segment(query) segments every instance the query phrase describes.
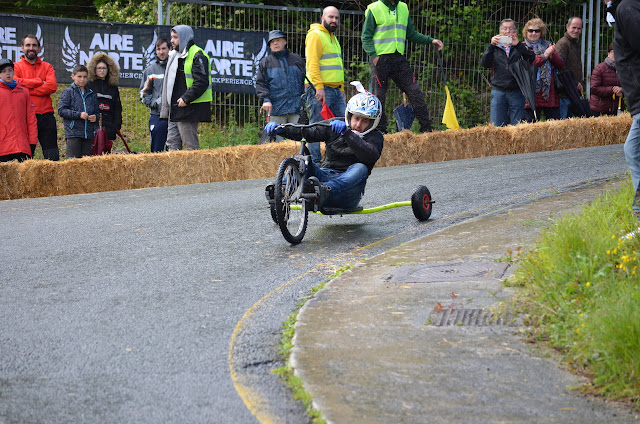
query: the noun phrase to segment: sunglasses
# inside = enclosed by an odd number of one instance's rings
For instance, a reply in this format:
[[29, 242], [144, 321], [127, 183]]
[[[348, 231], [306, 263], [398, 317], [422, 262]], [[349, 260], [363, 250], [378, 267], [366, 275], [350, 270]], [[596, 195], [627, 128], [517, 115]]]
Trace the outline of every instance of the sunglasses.
[[542, 31], [539, 29], [528, 29], [527, 31], [530, 33], [539, 33]]

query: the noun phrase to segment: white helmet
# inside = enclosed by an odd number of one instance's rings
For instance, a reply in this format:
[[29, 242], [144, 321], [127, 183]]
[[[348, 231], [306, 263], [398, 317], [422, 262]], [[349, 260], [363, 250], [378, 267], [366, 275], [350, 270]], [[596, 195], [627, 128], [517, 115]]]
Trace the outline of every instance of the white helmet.
[[365, 131], [358, 134], [364, 135], [375, 129], [380, 121], [382, 113], [382, 105], [378, 98], [374, 95], [368, 92], [360, 92], [352, 97], [349, 101], [345, 110], [345, 118], [346, 122], [349, 127], [352, 114], [369, 118], [371, 121], [369, 125]]

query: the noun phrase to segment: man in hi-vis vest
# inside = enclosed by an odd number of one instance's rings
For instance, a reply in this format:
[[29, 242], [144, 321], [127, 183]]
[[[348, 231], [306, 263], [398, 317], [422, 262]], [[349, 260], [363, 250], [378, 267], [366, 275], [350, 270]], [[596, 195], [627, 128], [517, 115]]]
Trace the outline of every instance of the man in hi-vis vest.
[[163, 83], [160, 119], [169, 119], [166, 147], [168, 151], [179, 150], [183, 148], [190, 150], [199, 150], [199, 142], [197, 134], [198, 122], [210, 122], [211, 118], [212, 84], [210, 60], [205, 52], [201, 48], [194, 44], [194, 34], [191, 27], [184, 25], [179, 25], [171, 28], [171, 43], [174, 49], [170, 52]]
[[[335, 117], [344, 117], [346, 107], [346, 97], [344, 83], [344, 73], [341, 47], [334, 33], [337, 29], [339, 24], [339, 10], [331, 5], [324, 9], [320, 24], [316, 23], [311, 24], [305, 42], [305, 49], [307, 76], [312, 85], [307, 86], [306, 91], [307, 106], [309, 110], [309, 123], [315, 123], [323, 120], [321, 113], [323, 105], [327, 105]], [[319, 143], [307, 143], [314, 163], [319, 163], [322, 161]]]
[[393, 80], [402, 91], [407, 94], [419, 122], [421, 132], [427, 132], [432, 130], [428, 109], [423, 95], [407, 60], [404, 55], [406, 40], [424, 45], [436, 44], [440, 51], [443, 47], [443, 42], [417, 32], [409, 15], [408, 5], [404, 2], [396, 0], [379, 0], [372, 3], [367, 7], [366, 16], [361, 38], [365, 52], [370, 56], [373, 62], [372, 72], [373, 92], [379, 99], [383, 106], [383, 114], [379, 126], [380, 131], [386, 132], [387, 124], [387, 117], [384, 112], [384, 108], [389, 79]]

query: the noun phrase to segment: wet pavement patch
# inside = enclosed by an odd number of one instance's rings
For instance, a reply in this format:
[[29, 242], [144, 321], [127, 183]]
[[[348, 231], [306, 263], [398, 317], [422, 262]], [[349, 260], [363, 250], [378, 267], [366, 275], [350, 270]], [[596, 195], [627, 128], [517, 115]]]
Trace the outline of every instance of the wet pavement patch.
[[394, 284], [427, 283], [450, 282], [483, 281], [490, 279], [499, 279], [503, 277], [507, 270], [509, 264], [505, 262], [497, 262], [485, 260], [479, 261], [458, 261], [438, 262], [423, 264], [402, 265], [395, 272], [389, 283]]

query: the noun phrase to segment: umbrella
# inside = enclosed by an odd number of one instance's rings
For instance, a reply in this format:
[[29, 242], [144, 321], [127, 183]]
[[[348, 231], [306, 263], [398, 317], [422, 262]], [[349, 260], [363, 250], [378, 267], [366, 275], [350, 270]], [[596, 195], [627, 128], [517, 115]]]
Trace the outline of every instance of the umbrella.
[[[510, 71], [514, 77], [525, 99], [529, 104], [534, 114], [535, 119], [537, 119], [535, 100], [536, 88], [537, 83], [536, 78], [536, 74], [532, 71], [532, 67], [529, 62], [522, 58], [519, 59], [519, 60], [509, 66]], [[513, 122], [511, 124], [513, 125], [518, 124]]]
[[121, 139], [128, 153], [135, 153], [137, 152], [132, 152], [125, 138], [121, 132], [120, 129], [116, 129], [117, 134]]
[[[259, 140], [258, 144], [263, 144], [268, 143], [271, 141], [271, 137], [263, 128], [261, 131], [260, 129], [258, 136], [259, 136]], [[266, 126], [266, 123], [269, 123], [270, 114], [268, 113], [267, 112], [266, 120], [265, 124]]]
[[112, 144], [110, 140], [108, 139], [106, 129], [102, 125], [102, 117], [100, 114], [99, 124], [98, 128], [94, 132], [94, 138], [90, 155], [93, 156], [98, 155], [102, 155], [109, 152]]
[[[617, 114], [619, 117], [622, 113], [622, 109], [621, 106], [622, 97], [618, 97], [618, 103]], [[613, 97], [615, 101], [615, 93], [613, 96]]]
[[446, 94], [446, 99], [445, 108], [443, 114], [442, 123], [446, 125], [448, 129], [460, 129], [459, 124], [456, 117], [455, 110], [451, 98], [450, 92], [446, 81], [446, 77], [441, 57], [439, 50], [437, 50], [438, 63], [440, 67]]
[[396, 120], [397, 130], [400, 131], [406, 129], [410, 130], [412, 125], [415, 118], [415, 114], [413, 109], [410, 105], [409, 107], [406, 93], [403, 93], [403, 102], [399, 105], [393, 110]]
[[582, 98], [581, 94], [577, 87], [574, 77], [570, 71], [557, 73], [557, 77], [562, 84], [565, 93], [572, 103], [571, 107], [571, 111], [575, 116], [582, 117], [586, 117], [593, 116], [593, 112], [591, 110], [587, 100]]

